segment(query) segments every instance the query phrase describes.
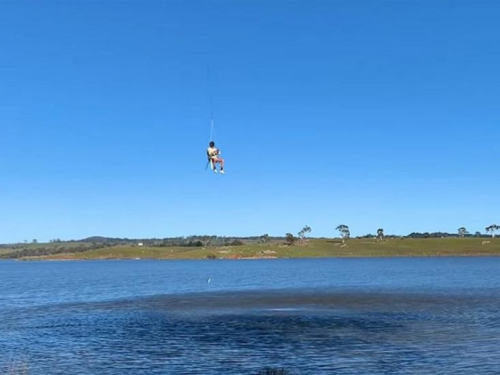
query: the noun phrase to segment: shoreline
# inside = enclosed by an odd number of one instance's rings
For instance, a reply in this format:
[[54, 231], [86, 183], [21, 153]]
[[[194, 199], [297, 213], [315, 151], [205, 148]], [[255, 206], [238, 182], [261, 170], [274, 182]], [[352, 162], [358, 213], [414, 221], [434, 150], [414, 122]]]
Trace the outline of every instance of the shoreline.
[[136, 261], [152, 260], [161, 261], [237, 261], [260, 260], [286, 260], [309, 259], [372, 259], [377, 258], [382, 259], [395, 258], [393, 259], [402, 258], [469, 258], [500, 257], [500, 254], [482, 253], [477, 254], [435, 254], [421, 255], [417, 254], [399, 255], [349, 255], [343, 256], [335, 255], [331, 256], [293, 257], [262, 257], [218, 258], [214, 259], [200, 258], [163, 258], [147, 257], [141, 258], [119, 257], [85, 258], [59, 258], [33, 257], [14, 259], [0, 259], [0, 261], [6, 261], [27, 262], [34, 261], [57, 262], [90, 261], [115, 261], [119, 260]]

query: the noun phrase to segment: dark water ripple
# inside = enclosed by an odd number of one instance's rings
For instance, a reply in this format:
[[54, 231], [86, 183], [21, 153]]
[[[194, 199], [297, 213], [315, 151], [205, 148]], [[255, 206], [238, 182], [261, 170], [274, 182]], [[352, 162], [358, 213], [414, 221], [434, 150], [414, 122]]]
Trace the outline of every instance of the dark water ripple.
[[364, 293], [314, 292], [302, 290], [199, 293], [126, 299], [100, 302], [56, 304], [15, 309], [4, 315], [0, 323], [0, 368], [6, 369], [12, 358], [24, 358], [30, 368], [30, 374], [260, 374], [265, 367], [284, 368], [287, 374], [459, 374], [492, 374], [500, 372], [500, 301], [497, 294], [475, 296], [386, 293]]

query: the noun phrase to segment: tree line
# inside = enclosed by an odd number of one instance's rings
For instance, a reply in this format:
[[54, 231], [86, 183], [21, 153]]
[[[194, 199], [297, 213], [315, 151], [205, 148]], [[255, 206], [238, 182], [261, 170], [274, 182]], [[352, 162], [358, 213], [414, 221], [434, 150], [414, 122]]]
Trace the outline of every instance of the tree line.
[[[457, 233], [439, 232], [431, 232], [433, 233], [426, 232], [422, 233], [418, 232], [413, 232], [405, 236], [390, 235], [391, 238], [435, 238], [458, 237], [462, 238], [467, 237], [485, 237], [481, 232], [477, 231], [472, 235], [464, 226], [457, 229]], [[306, 234], [312, 231], [309, 226], [305, 226], [302, 230], [298, 232], [297, 236], [295, 236], [291, 233], [286, 233], [285, 238], [287, 244], [291, 245], [297, 242], [304, 242], [306, 238]], [[342, 243], [351, 238], [351, 235], [349, 225], [341, 224], [334, 229], [339, 232]], [[356, 238], [375, 238], [378, 240], [383, 240], [385, 236], [383, 227], [376, 230], [376, 235], [368, 234], [364, 236], [359, 236]], [[485, 228], [487, 236], [495, 237], [496, 231], [500, 230], [500, 225], [493, 224]]]

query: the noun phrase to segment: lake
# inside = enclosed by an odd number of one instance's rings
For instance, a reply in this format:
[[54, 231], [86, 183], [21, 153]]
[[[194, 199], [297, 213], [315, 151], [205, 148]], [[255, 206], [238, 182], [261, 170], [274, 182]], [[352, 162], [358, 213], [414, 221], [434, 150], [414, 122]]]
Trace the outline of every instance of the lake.
[[29, 262], [0, 261], [0, 373], [61, 374], [259, 374], [281, 369], [287, 374], [491, 374], [500, 372], [500, 258], [495, 257], [391, 258], [163, 261], [149, 260]]

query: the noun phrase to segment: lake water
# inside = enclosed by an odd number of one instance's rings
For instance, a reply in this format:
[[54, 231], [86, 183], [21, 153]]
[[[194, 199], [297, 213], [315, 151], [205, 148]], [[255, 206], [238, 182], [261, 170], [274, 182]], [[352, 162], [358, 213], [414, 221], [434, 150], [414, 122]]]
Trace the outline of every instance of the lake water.
[[66, 374], [264, 374], [267, 368], [282, 369], [287, 374], [500, 374], [500, 258], [470, 258], [323, 259], [211, 261], [156, 261], [0, 262], [0, 373]]

